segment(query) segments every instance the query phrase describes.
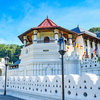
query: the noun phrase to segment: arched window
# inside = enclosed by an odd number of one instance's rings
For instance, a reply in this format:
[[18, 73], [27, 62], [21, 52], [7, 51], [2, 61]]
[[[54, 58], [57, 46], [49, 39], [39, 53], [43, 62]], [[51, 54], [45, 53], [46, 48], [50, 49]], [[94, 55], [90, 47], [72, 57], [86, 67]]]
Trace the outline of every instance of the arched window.
[[50, 41], [49, 37], [45, 37], [44, 39], [44, 43], [49, 43]]

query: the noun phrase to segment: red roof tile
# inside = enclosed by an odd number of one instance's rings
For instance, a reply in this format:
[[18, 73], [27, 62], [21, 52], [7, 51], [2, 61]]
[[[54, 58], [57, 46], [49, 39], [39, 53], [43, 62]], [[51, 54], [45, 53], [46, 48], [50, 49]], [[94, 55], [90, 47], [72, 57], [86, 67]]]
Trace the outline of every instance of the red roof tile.
[[57, 27], [57, 25], [47, 17], [40, 25], [39, 24], [37, 28], [44, 28], [53, 27]]

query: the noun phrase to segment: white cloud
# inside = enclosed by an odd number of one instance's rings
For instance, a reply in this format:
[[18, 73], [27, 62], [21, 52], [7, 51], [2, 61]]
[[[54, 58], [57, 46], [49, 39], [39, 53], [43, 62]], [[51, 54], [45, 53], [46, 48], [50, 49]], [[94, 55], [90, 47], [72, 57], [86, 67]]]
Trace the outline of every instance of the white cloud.
[[[100, 26], [100, 10], [99, 8], [85, 7], [81, 6], [77, 7], [66, 7], [58, 8], [48, 5], [48, 3], [42, 3], [38, 8], [34, 8], [34, 6], [29, 3], [28, 2], [25, 6], [23, 10], [24, 11], [23, 19], [15, 19], [10, 16], [7, 16], [4, 14], [2, 19], [0, 21], [0, 34], [3, 34], [0, 37], [1, 38], [3, 37], [6, 41], [3, 42], [8, 43], [15, 43], [20, 44], [20, 40], [16, 37], [30, 28], [33, 27], [35, 27], [41, 23], [46, 17], [48, 14], [48, 17], [52, 20], [58, 25], [59, 25], [68, 29], [71, 29], [77, 26], [78, 23], [82, 28], [88, 29], [92, 27]], [[88, 0], [92, 2], [94, 0]]]

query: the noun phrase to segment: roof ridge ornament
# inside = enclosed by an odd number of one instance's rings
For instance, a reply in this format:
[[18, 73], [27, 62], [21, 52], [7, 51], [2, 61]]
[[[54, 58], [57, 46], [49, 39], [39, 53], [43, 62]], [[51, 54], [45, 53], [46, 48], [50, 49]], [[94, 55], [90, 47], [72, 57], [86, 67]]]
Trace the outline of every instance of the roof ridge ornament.
[[48, 16], [47, 14], [47, 18], [48, 20]]
[[79, 24], [76, 26], [79, 27]]

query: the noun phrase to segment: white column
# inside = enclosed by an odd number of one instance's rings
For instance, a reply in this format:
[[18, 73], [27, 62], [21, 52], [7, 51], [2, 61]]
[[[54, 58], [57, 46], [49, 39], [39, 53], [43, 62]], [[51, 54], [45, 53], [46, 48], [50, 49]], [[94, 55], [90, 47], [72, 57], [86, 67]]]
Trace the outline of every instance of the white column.
[[98, 55], [100, 58], [100, 43], [98, 41], [97, 48]]
[[92, 44], [93, 50], [92, 51], [94, 56], [96, 56], [94, 53], [94, 49], [96, 48], [95, 45], [95, 41], [93, 40]]
[[91, 57], [91, 52], [90, 49], [91, 51], [90, 41], [91, 40], [87, 39], [87, 43], [88, 55], [90, 59]]
[[94, 51], [95, 48], [95, 41], [93, 39], [92, 45]]
[[27, 43], [27, 42], [26, 38], [27, 40], [27, 36], [24, 36], [23, 38], [24, 42], [23, 40], [24, 46], [25, 47]]
[[37, 30], [34, 30], [34, 43], [37, 43]]
[[58, 38], [58, 34], [59, 30], [57, 29], [54, 30], [55, 36], [55, 40], [57, 43]]
[[83, 52], [85, 52], [86, 48], [85, 39], [83, 39]]
[[72, 45], [72, 34], [68, 34], [69, 42], [70, 45]]

